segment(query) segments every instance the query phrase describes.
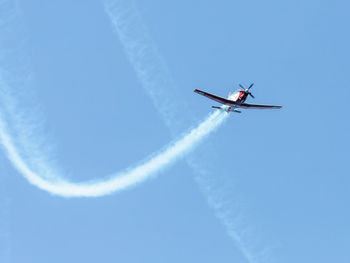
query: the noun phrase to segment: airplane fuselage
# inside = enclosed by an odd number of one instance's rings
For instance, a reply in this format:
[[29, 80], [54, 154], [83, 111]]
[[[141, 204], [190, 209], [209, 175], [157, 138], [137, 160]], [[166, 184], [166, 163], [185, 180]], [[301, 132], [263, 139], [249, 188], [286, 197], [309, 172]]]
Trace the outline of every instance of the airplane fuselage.
[[[232, 110], [239, 113], [241, 112], [234, 109], [239, 107], [237, 107], [237, 106], [245, 102], [248, 96], [248, 93], [245, 92], [245, 90], [239, 90], [229, 95], [227, 99], [230, 100], [226, 103], [223, 104], [226, 106], [225, 109], [228, 113]], [[229, 102], [232, 101], [232, 103]]]
[[[234, 102], [236, 104], [240, 104], [245, 102], [248, 96], [248, 93], [245, 92], [245, 90], [241, 90], [234, 92], [235, 93], [229, 95], [228, 98], [228, 100], [230, 100]], [[232, 106], [234, 105], [229, 105]]]

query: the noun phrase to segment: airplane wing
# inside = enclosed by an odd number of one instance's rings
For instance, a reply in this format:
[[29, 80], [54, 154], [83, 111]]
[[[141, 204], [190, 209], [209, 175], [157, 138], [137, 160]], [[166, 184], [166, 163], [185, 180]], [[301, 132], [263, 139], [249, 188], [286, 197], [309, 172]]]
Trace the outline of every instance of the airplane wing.
[[200, 90], [196, 89], [193, 91], [195, 92], [206, 97], [218, 102], [235, 108], [254, 109], [278, 109], [282, 108], [282, 106], [274, 105], [261, 105], [257, 104], [239, 103], [235, 103], [234, 101], [226, 99], [222, 97]]
[[195, 92], [206, 97], [218, 102], [222, 104], [231, 104], [235, 102], [232, 101], [219, 96], [211, 94], [207, 92], [201, 90], [195, 89], [194, 92]]
[[274, 105], [265, 105], [253, 104], [244, 103], [240, 104], [237, 104], [237, 107], [248, 109], [278, 109], [282, 108], [282, 106]]

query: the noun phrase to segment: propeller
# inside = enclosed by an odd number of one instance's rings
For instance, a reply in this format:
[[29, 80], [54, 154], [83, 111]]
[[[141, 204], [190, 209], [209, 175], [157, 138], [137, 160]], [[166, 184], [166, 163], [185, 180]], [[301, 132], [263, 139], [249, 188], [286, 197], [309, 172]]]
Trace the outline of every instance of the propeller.
[[248, 88], [249, 89], [245, 89], [243, 85], [239, 84], [240, 87], [245, 90], [245, 94], [246, 93], [253, 98], [255, 98], [250, 91], [251, 87], [252, 88], [254, 84], [253, 82]]

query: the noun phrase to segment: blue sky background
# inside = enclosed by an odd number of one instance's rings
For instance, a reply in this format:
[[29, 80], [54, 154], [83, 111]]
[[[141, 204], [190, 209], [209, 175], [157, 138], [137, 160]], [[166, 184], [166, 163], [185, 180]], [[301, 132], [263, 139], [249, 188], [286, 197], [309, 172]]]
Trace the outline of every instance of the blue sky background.
[[[193, 88], [199, 88], [224, 96], [237, 88], [238, 83], [255, 85], [252, 91], [256, 98], [248, 102], [280, 104], [285, 107], [280, 111], [245, 111], [241, 114], [232, 114], [226, 124], [208, 138], [209, 144], [199, 148], [195, 155], [204, 151], [213, 152], [213, 167], [218, 169], [218, 182], [212, 174], [213, 184], [232, 200], [224, 206], [241, 218], [239, 225], [250, 232], [245, 235], [252, 245], [252, 253], [265, 249], [267, 254], [256, 262], [350, 262], [349, 169], [346, 162], [349, 156], [348, 87], [349, 52], [348, 15], [349, 4], [344, 1], [191, 1], [140, 1], [136, 4], [177, 85], [177, 89], [197, 120], [191, 121], [184, 110], [183, 127], [191, 128], [205, 117], [214, 103], [193, 93]], [[27, 97], [22, 105], [39, 105], [46, 120], [45, 130], [54, 145], [56, 161], [68, 177], [75, 180], [98, 178], [137, 163], [173, 139], [147, 93], [142, 89], [105, 12], [102, 1], [33, 1], [19, 1], [22, 14], [18, 21], [23, 24], [23, 32], [17, 35], [23, 61], [12, 61], [11, 70], [20, 69], [26, 74], [24, 90], [36, 93], [35, 104]], [[195, 180], [193, 171], [181, 160], [157, 178], [120, 193], [95, 199], [67, 199], [53, 196], [32, 186], [1, 156], [1, 196], [3, 210], [0, 230], [8, 235], [0, 236], [4, 251], [10, 249], [3, 258], [12, 262], [248, 262], [207, 203], [207, 197]]]

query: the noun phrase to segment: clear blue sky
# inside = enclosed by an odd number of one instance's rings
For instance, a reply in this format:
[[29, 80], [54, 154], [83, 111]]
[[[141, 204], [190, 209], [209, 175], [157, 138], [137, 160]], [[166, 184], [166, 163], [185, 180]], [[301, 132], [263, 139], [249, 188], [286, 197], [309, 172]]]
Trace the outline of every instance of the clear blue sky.
[[[232, 114], [226, 124], [207, 139], [210, 143], [194, 151], [195, 155], [207, 150], [214, 160], [206, 159], [219, 173], [211, 175], [212, 184], [230, 200], [224, 207], [241, 219], [237, 227], [244, 227], [245, 237], [251, 244], [252, 253], [266, 249], [267, 253], [256, 262], [330, 262], [345, 263], [350, 261], [350, 214], [349, 169], [346, 162], [349, 157], [349, 73], [350, 63], [348, 27], [349, 23], [348, 11], [350, 7], [346, 1], [219, 1], [183, 1], [137, 0], [137, 4], [147, 27], [174, 79], [177, 89], [197, 120], [188, 121], [188, 112], [183, 111], [185, 126], [192, 127], [205, 117], [214, 103], [193, 93], [193, 88], [199, 88], [224, 96], [238, 87], [238, 83], [255, 85], [252, 91], [256, 98], [250, 102], [284, 105], [281, 111], [245, 111], [241, 114]], [[18, 44], [25, 61], [11, 61], [10, 71], [23, 70], [29, 77], [22, 86], [35, 95], [45, 119], [45, 132], [54, 145], [56, 161], [70, 179], [85, 180], [104, 176], [134, 164], [161, 148], [173, 139], [152, 101], [140, 84], [112, 27], [101, 1], [18, 1], [22, 13], [18, 20], [25, 33], [12, 40]], [[177, 162], [155, 179], [111, 196], [94, 199], [69, 199], [53, 196], [32, 186], [18, 173], [1, 152], [0, 161], [1, 256], [7, 262], [92, 262], [248, 262], [239, 247], [229, 236], [225, 227], [208, 204], [206, 195], [195, 181], [193, 172], [184, 161]], [[31, 100], [25, 97], [22, 103], [29, 107]], [[1, 12], [9, 7], [1, 5]]]

